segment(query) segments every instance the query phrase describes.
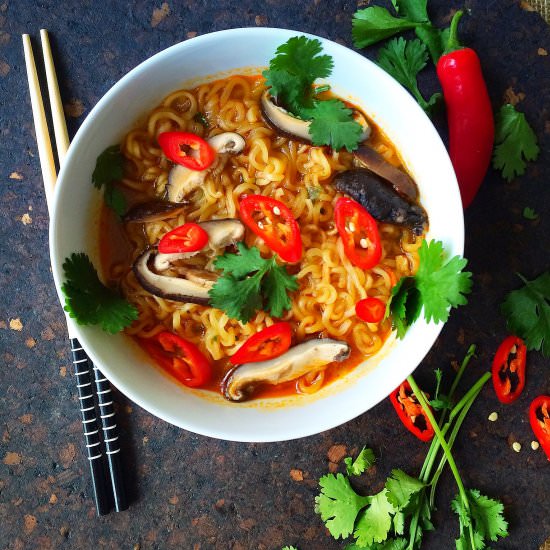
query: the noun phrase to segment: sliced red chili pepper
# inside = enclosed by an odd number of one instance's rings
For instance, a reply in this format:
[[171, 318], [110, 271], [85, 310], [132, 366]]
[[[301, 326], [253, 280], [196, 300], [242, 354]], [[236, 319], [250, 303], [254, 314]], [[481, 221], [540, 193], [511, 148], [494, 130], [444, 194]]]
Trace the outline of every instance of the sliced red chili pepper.
[[158, 247], [159, 252], [164, 253], [176, 253], [198, 251], [205, 247], [209, 239], [207, 232], [196, 223], [186, 223], [169, 232], [164, 235], [159, 242]]
[[335, 223], [340, 236], [343, 242], [345, 253], [351, 263], [362, 269], [370, 269], [379, 263], [382, 253], [382, 248], [377, 224], [373, 217], [358, 202], [346, 197], [342, 197], [337, 200], [334, 211]]
[[246, 341], [229, 360], [233, 365], [237, 365], [245, 363], [262, 361], [278, 357], [289, 349], [292, 337], [291, 326], [288, 322], [280, 322], [264, 329], [248, 338]]
[[279, 201], [272, 198], [260, 195], [248, 195], [240, 201], [240, 217], [247, 227], [263, 240], [282, 259], [291, 263], [299, 261], [302, 255], [302, 242], [299, 227], [289, 208]]
[[142, 344], [151, 357], [160, 365], [186, 386], [193, 387], [200, 387], [207, 383], [212, 377], [212, 369], [208, 360], [200, 350], [192, 343], [170, 332], [166, 331], [160, 333], [153, 338], [141, 340]]
[[546, 395], [541, 395], [533, 400], [530, 406], [529, 413], [529, 418], [531, 426], [536, 437], [550, 462], [550, 396]]
[[390, 394], [390, 399], [400, 419], [407, 429], [422, 441], [427, 442], [431, 440], [434, 436], [434, 431], [430, 422], [416, 398], [408, 382], [404, 381], [401, 385]]
[[457, 40], [457, 26], [463, 11], [457, 11], [451, 23], [448, 44], [444, 55], [437, 62], [437, 74], [442, 87], [446, 105], [449, 131], [449, 153], [458, 181], [463, 205], [466, 209], [474, 198], [486, 174], [491, 158], [494, 140], [494, 122], [491, 104], [478, 56], [474, 50], [462, 47]]
[[166, 157], [175, 163], [180, 164], [192, 170], [201, 171], [207, 169], [213, 162], [215, 158], [215, 151], [204, 139], [192, 133], [191, 132], [164, 132], [158, 135], [157, 139]]
[[368, 297], [361, 300], [356, 304], [355, 308], [357, 316], [362, 320], [369, 323], [378, 323], [385, 317], [386, 305], [379, 299], [375, 297]]
[[494, 357], [492, 365], [492, 379], [496, 395], [501, 402], [507, 404], [511, 403], [519, 397], [523, 390], [525, 383], [526, 357], [526, 346], [521, 338], [514, 336], [508, 336], [500, 345]]

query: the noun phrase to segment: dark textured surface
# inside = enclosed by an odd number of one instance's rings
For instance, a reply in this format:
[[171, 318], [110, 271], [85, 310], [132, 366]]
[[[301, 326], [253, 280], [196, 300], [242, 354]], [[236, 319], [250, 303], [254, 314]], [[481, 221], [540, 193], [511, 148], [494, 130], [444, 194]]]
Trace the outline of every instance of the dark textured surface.
[[[0, 128], [1, 134], [0, 243], [0, 548], [113, 548], [274, 549], [293, 543], [302, 550], [342, 548], [343, 544], [330, 539], [312, 507], [318, 478], [329, 470], [329, 459], [338, 460], [342, 444], [349, 453], [368, 443], [380, 459], [361, 485], [377, 491], [391, 468], [399, 467], [417, 475], [427, 448], [404, 432], [387, 400], [350, 423], [315, 437], [278, 444], [234, 444], [201, 437], [169, 426], [117, 395], [133, 502], [128, 512], [95, 518], [74, 385], [71, 375], [64, 319], [54, 291], [49, 265], [47, 234], [48, 223], [31, 114], [20, 35], [46, 26], [51, 32], [71, 136], [100, 97], [126, 72], [159, 50], [194, 35], [239, 26], [270, 25], [315, 33], [351, 46], [349, 23], [357, 2], [338, 0], [208, 2], [204, 0], [157, 2], [141, 0], [127, 2], [0, 0]], [[433, 367], [449, 373], [451, 361], [461, 358], [470, 342], [479, 344], [479, 353], [465, 379], [464, 387], [488, 368], [496, 346], [507, 332], [498, 308], [506, 292], [518, 286], [515, 270], [531, 278], [549, 267], [550, 203], [549, 153], [550, 137], [550, 74], [549, 65], [550, 33], [542, 18], [511, 1], [465, 0], [473, 15], [464, 22], [463, 39], [480, 53], [494, 106], [500, 106], [509, 87], [521, 100], [519, 104], [536, 131], [542, 151], [538, 162], [529, 166], [526, 175], [507, 185], [492, 170], [466, 218], [466, 253], [476, 280], [469, 306], [456, 311], [415, 376], [431, 390]], [[491, 387], [486, 386], [465, 423], [455, 449], [466, 485], [505, 501], [511, 536], [494, 547], [536, 549], [550, 536], [550, 466], [541, 452], [531, 451], [527, 409], [534, 396], [550, 390], [550, 361], [530, 352], [527, 389], [515, 405], [504, 407], [497, 402]], [[455, 490], [451, 476], [445, 474], [438, 494], [437, 531], [426, 538], [425, 549], [453, 548], [458, 524], [447, 506]], [[459, 1], [430, 0], [434, 20], [443, 25]], [[528, 222], [521, 215], [524, 206], [535, 207], [541, 218]], [[436, 86], [431, 69], [421, 82], [427, 91]], [[486, 421], [491, 410], [500, 413], [496, 424]], [[520, 454], [510, 450], [515, 439], [524, 445]], [[372, 58], [373, 49], [362, 53]]]

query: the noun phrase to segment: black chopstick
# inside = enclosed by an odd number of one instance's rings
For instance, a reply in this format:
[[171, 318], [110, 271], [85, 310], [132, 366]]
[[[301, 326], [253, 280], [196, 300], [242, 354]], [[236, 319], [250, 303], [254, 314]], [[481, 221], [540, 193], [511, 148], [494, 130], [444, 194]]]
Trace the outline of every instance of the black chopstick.
[[103, 433], [103, 439], [105, 446], [110, 476], [114, 507], [117, 512], [126, 510], [128, 506], [123, 476], [121, 457], [120, 455], [121, 451], [113, 401], [113, 397], [111, 387], [109, 381], [101, 372], [97, 366], [93, 365], [94, 377], [96, 390]]
[[87, 456], [90, 466], [96, 511], [98, 515], [106, 515], [110, 509], [109, 489], [105, 467], [99, 423], [97, 419], [94, 390], [91, 373], [93, 365], [76, 337], [70, 339], [72, 359], [77, 385]]

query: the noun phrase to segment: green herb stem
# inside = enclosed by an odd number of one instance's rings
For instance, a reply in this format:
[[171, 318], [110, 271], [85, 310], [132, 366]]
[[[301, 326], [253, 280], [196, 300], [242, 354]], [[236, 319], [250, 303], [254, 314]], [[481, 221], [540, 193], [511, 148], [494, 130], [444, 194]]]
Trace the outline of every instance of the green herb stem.
[[[447, 442], [423, 394], [412, 375], [406, 378], [415, 394], [415, 395], [432, 425], [441, 446], [445, 455], [456, 482], [463, 505], [465, 510], [469, 513], [470, 509], [468, 498], [455, 461]], [[471, 522], [468, 527], [472, 548], [475, 548], [475, 543], [473, 529]]]
[[[485, 384], [491, 377], [491, 373], [487, 371], [469, 391], [460, 402], [461, 406], [460, 412], [451, 432], [448, 442], [450, 450], [452, 449], [459, 430], [468, 412]], [[429, 503], [430, 507], [434, 507], [435, 491], [438, 481], [446, 462], [446, 456], [443, 455], [436, 471], [432, 477], [430, 484], [431, 486]], [[449, 420], [449, 424], [451, 423], [454, 417], [452, 414]], [[456, 412], [454, 408], [452, 412]]]
[[458, 25], [460, 20], [464, 13], [462, 10], [458, 10], [454, 15], [452, 19], [450, 24], [448, 41], [444, 53], [444, 55], [463, 48], [458, 39]]

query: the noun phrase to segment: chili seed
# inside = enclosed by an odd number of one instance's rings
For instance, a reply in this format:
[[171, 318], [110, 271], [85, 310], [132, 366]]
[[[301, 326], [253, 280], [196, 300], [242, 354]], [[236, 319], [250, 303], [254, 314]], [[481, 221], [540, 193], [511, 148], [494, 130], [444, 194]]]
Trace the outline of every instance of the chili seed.
[[520, 452], [522, 447], [520, 443], [518, 442], [514, 442], [512, 445], [512, 449], [516, 452], [518, 453]]
[[492, 422], [495, 422], [498, 418], [498, 414], [497, 412], [493, 412], [488, 416], [488, 420]]
[[259, 222], [258, 220], [257, 225], [259, 229], [264, 229], [264, 226], [262, 222], [260, 220]]
[[273, 209], [273, 213], [278, 216], [282, 213], [281, 212], [279, 208], [280, 207], [274, 206]]
[[366, 238], [362, 238], [360, 241], [360, 246], [365, 249], [368, 247], [368, 243]]
[[531, 444], [531, 448], [534, 450], [538, 450], [540, 445], [538, 441], [532, 441]]
[[355, 232], [355, 226], [353, 222], [349, 222], [348, 227], [348, 232], [352, 233]]

